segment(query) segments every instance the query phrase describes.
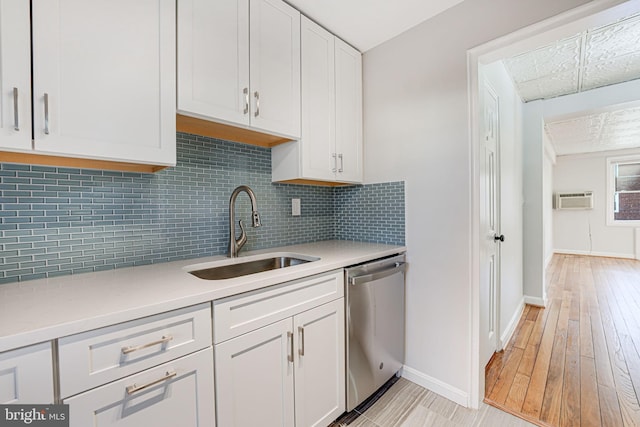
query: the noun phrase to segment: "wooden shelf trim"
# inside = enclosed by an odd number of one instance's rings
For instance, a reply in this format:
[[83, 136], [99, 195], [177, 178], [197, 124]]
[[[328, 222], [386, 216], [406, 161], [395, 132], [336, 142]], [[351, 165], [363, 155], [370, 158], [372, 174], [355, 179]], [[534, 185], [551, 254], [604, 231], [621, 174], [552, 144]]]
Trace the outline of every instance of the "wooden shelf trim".
[[38, 154], [0, 151], [0, 162], [36, 165], [93, 169], [119, 171], [126, 172], [155, 173], [170, 166], [141, 164], [101, 160], [92, 159], [76, 158]]
[[269, 148], [293, 140], [289, 138], [262, 133], [257, 131], [196, 118], [177, 114], [176, 117], [176, 131], [181, 132], [210, 137], [225, 140], [253, 145]]

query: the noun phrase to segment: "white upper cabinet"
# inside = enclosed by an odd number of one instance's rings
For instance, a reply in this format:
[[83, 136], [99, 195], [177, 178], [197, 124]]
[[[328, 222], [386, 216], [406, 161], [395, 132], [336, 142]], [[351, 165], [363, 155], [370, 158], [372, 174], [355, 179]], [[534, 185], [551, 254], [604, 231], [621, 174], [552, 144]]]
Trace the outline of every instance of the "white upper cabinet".
[[272, 147], [272, 181], [316, 181], [346, 183], [361, 183], [363, 179], [362, 158], [362, 73], [361, 54], [309, 19], [302, 17], [301, 30], [301, 40], [302, 132], [300, 140]]
[[302, 86], [302, 137], [300, 144], [302, 148], [301, 153], [302, 168], [305, 172], [305, 177], [310, 179], [327, 180], [335, 179], [334, 163], [335, 145], [335, 75], [334, 71], [335, 63], [335, 36], [308, 19], [304, 18], [302, 24], [302, 71], [303, 75]]
[[0, 0], [0, 38], [2, 42], [0, 46], [0, 90], [1, 98], [0, 146], [15, 149], [30, 150], [32, 137], [31, 132], [31, 108], [30, 49], [29, 2], [24, 0]]
[[33, 61], [33, 87], [34, 147], [39, 153], [163, 165], [175, 165], [175, 0], [32, 0]]
[[362, 125], [363, 121], [362, 112], [362, 58], [359, 52], [336, 37], [335, 44], [336, 119], [336, 146], [335, 151], [337, 155], [337, 180], [347, 182], [354, 182], [358, 183], [363, 181], [363, 144]]
[[178, 114], [250, 128], [263, 132], [295, 138], [300, 137], [300, 12], [280, 0], [185, 0], [178, 3]]
[[178, 102], [177, 106], [178, 112], [205, 119], [215, 119], [249, 126], [249, 0], [179, 0], [178, 5]]
[[251, 63], [250, 74], [252, 102], [252, 125], [260, 129], [296, 137], [300, 137], [300, 12], [280, 0], [250, 0], [250, 55]]

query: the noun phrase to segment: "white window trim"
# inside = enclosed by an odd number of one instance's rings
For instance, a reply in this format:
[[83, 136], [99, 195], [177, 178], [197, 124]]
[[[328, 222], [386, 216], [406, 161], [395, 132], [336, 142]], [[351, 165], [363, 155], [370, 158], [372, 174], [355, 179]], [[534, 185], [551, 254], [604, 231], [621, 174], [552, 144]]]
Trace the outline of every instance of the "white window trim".
[[640, 155], [627, 155], [629, 156], [609, 157], [606, 160], [606, 168], [607, 166], [606, 174], [607, 178], [606, 189], [606, 220], [607, 226], [634, 227], [640, 227], [640, 220], [614, 220], [614, 206], [615, 184], [615, 170], [614, 165], [620, 163], [640, 163]]

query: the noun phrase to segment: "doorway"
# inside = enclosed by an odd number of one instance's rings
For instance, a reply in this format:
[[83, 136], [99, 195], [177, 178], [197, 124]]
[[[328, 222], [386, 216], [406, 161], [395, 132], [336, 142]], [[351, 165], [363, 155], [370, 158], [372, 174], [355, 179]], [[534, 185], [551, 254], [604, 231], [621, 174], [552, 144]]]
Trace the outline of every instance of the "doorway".
[[[485, 149], [483, 140], [484, 134], [483, 91], [484, 85], [480, 71], [483, 66], [513, 55], [571, 35], [600, 22], [607, 23], [640, 12], [638, 2], [616, 2], [602, 1], [591, 3], [469, 51], [468, 55], [469, 73], [471, 140], [473, 164], [473, 199], [475, 220], [473, 224], [474, 241], [473, 246], [474, 269], [473, 288], [474, 316], [472, 335], [472, 347], [478, 351], [473, 357], [471, 369], [471, 403], [475, 406], [483, 398], [485, 385], [484, 368], [488, 351], [494, 344], [496, 336], [492, 334], [491, 325], [493, 313], [492, 302], [497, 301], [496, 308], [500, 314], [500, 299], [491, 300], [491, 280], [487, 280], [487, 270], [492, 254], [485, 249], [487, 233], [483, 218], [484, 206], [483, 201]], [[541, 117], [538, 122], [523, 123], [528, 137], [538, 138], [537, 147], [525, 146], [535, 154], [528, 152], [523, 170], [523, 197], [521, 208], [527, 212], [523, 220], [523, 235], [520, 243], [524, 254], [522, 300], [545, 306], [544, 271], [545, 264], [544, 211], [546, 203], [543, 195], [544, 175], [543, 121]], [[498, 325], [499, 331], [512, 322], [502, 320]], [[516, 311], [517, 320], [521, 313]]]

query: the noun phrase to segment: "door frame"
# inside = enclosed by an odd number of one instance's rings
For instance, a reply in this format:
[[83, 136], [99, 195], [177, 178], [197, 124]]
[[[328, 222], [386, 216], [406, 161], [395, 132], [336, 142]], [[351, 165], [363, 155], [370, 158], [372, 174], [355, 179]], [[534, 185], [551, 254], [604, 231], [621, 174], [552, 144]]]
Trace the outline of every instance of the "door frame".
[[481, 113], [480, 92], [482, 85], [477, 75], [481, 64], [487, 64], [552, 42], [579, 32], [585, 27], [597, 25], [604, 19], [613, 20], [640, 11], [640, 5], [634, 0], [595, 0], [481, 45], [467, 51], [467, 72], [468, 118], [471, 183], [469, 222], [471, 232], [469, 241], [470, 247], [470, 268], [469, 330], [470, 366], [468, 406], [477, 409], [484, 398], [485, 376], [484, 367], [480, 361], [480, 304], [479, 300], [480, 282], [480, 187], [479, 164], [482, 152], [480, 148], [482, 119]]

